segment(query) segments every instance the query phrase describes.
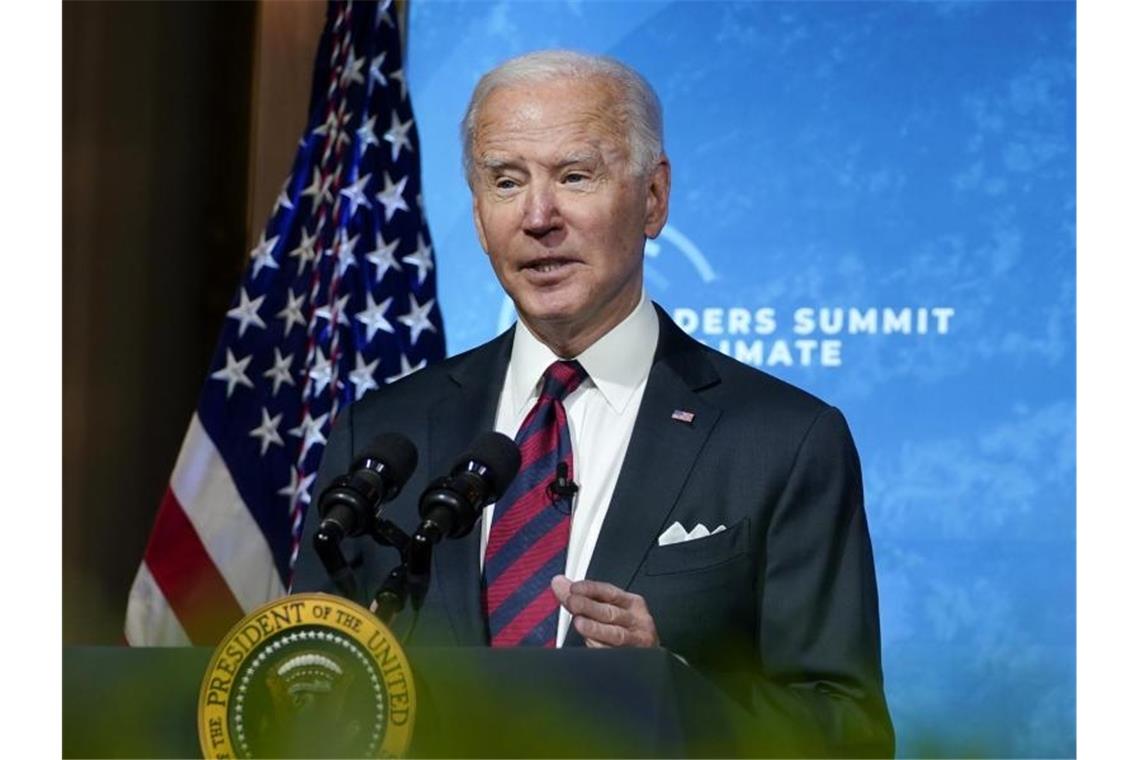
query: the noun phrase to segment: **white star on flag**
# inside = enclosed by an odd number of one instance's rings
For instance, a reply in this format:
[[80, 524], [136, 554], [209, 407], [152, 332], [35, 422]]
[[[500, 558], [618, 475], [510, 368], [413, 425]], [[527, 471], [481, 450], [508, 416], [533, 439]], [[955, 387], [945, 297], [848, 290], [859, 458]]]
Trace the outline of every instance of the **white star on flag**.
[[411, 254], [402, 258], [402, 262], [414, 265], [417, 269], [417, 284], [422, 285], [429, 271], [433, 268], [433, 264], [431, 256], [432, 252], [432, 247], [425, 244], [422, 234], [417, 233], [417, 249]]
[[290, 484], [278, 490], [278, 494], [288, 497], [290, 505], [294, 504], [299, 499], [301, 503], [309, 503], [311, 498], [308, 491], [312, 483], [316, 476], [316, 473], [312, 473], [302, 478], [300, 477], [297, 468], [291, 468], [291, 480]]
[[355, 398], [360, 399], [367, 391], [376, 389], [380, 386], [375, 381], [374, 374], [380, 360], [378, 358], [365, 365], [362, 355], [356, 354], [356, 368], [349, 374], [349, 379], [355, 387], [356, 394]]
[[245, 374], [246, 368], [253, 358], [252, 354], [238, 361], [228, 347], [226, 351], [227, 358], [225, 367], [211, 374], [211, 378], [223, 381], [227, 383], [226, 398], [230, 397], [237, 384], [252, 388], [254, 384]]
[[401, 100], [407, 100], [406, 84], [402, 68], [392, 72], [388, 75], [392, 80], [400, 82]]
[[270, 446], [274, 444], [284, 446], [284, 442], [277, 429], [282, 419], [283, 415], [279, 414], [271, 418], [264, 406], [261, 410], [262, 420], [261, 425], [250, 431], [249, 435], [259, 439], [261, 443], [260, 455], [264, 456]]
[[267, 326], [257, 313], [265, 299], [265, 294], [250, 301], [244, 286], [240, 290], [240, 304], [227, 311], [227, 318], [235, 319], [239, 322], [238, 333], [239, 338], [243, 336], [248, 326], [252, 324], [262, 329]]
[[288, 197], [287, 192], [291, 177], [286, 179], [286, 180], [276, 200], [271, 214], [276, 214], [281, 207], [291, 210], [294, 208], [292, 201]]
[[293, 357], [292, 353], [283, 357], [277, 347], [274, 347], [274, 353], [275, 357], [273, 366], [264, 372], [263, 377], [271, 379], [273, 382], [272, 396], [275, 397], [282, 383], [292, 386], [295, 384], [290, 371]]
[[288, 336], [295, 325], [305, 325], [306, 320], [301, 310], [305, 300], [304, 292], [294, 295], [291, 291], [287, 291], [286, 294], [287, 301], [286, 305], [276, 316], [284, 320], [285, 324], [283, 331], [283, 336]]
[[387, 243], [379, 232], [376, 235], [376, 248], [373, 252], [366, 254], [366, 258], [375, 265], [377, 269], [374, 283], [379, 284], [389, 269], [393, 269], [397, 271], [403, 271], [394, 257], [394, 252], [400, 242], [398, 238], [391, 243]]
[[324, 136], [328, 135], [335, 130], [337, 124], [338, 116], [336, 111], [330, 110], [323, 122], [312, 130], [312, 134]]
[[371, 203], [368, 199], [364, 190], [371, 178], [371, 174], [366, 174], [347, 187], [340, 190], [340, 193], [348, 199], [350, 204], [349, 219], [353, 218], [360, 204], [371, 209]]
[[304, 459], [311, 446], [315, 444], [325, 444], [326, 440], [321, 430], [329, 416], [328, 412], [314, 419], [307, 410], [300, 425], [288, 431], [290, 435], [303, 439], [299, 461]]
[[347, 103], [342, 100], [335, 110], [330, 112], [323, 123], [317, 127], [313, 129], [313, 134], [325, 136], [328, 135], [330, 145], [335, 141], [342, 130], [343, 126], [351, 120], [352, 113], [347, 110]]
[[378, 304], [374, 300], [370, 291], [366, 293], [367, 309], [357, 312], [356, 319], [366, 325], [366, 340], [371, 342], [377, 331], [381, 330], [387, 333], [394, 333], [394, 328], [384, 316], [394, 298], [388, 297]]
[[405, 377], [425, 367], [427, 363], [426, 358], [414, 365], [410, 365], [406, 356], [401, 354], [400, 358], [401, 370], [398, 374], [385, 379], [385, 383], [392, 383]]
[[345, 228], [342, 227], [339, 232], [338, 239], [336, 245], [336, 255], [338, 260], [337, 269], [338, 277], [343, 277], [348, 268], [357, 264], [354, 254], [354, 250], [360, 236], [359, 234], [353, 236], [349, 239]]
[[[335, 143], [338, 148], [351, 143], [351, 138], [348, 133], [347, 125], [351, 120], [353, 115], [347, 112], [338, 126]], [[331, 146], [331, 145], [326, 148], [326, 153]]]
[[389, 12], [392, 0], [384, 0], [377, 5], [375, 25], [378, 28], [385, 23], [395, 28], [396, 24]]
[[319, 307], [313, 312], [315, 316], [326, 320], [332, 323], [333, 319], [333, 313], [336, 313], [336, 322], [346, 326], [351, 326], [351, 322], [346, 312], [346, 305], [351, 296], [351, 292], [336, 300], [334, 304], [326, 304]]
[[313, 207], [315, 208], [324, 186], [324, 181], [319, 167], [314, 167], [312, 177], [310, 184], [301, 191], [300, 196], [313, 198]]
[[[346, 110], [346, 104], [343, 100], [338, 107], [336, 112], [329, 115], [324, 124], [313, 130], [314, 134], [328, 135], [321, 161], [323, 163], [328, 161], [334, 148], [351, 141], [344, 128], [352, 120], [352, 113]], [[338, 171], [342, 168], [338, 165]]]
[[412, 145], [408, 133], [414, 123], [414, 119], [409, 119], [407, 122], [401, 123], [394, 110], [391, 116], [391, 126], [384, 134], [384, 139], [392, 144], [391, 154], [393, 162], [398, 159], [401, 147], [406, 147], [412, 153]]
[[374, 131], [376, 119], [376, 115], [372, 115], [362, 126], [357, 129], [357, 134], [361, 149], [362, 157], [369, 145], [379, 145], [379, 140]]
[[409, 294], [410, 303], [409, 312], [398, 317], [398, 320], [409, 328], [411, 332], [410, 344], [415, 345], [423, 331], [435, 332], [435, 327], [427, 317], [434, 306], [435, 299], [430, 299], [422, 306], [418, 304], [414, 294]]
[[312, 198], [312, 203], [311, 207], [314, 212], [324, 199], [332, 200], [329, 192], [329, 188], [332, 182], [332, 177], [322, 177], [319, 167], [314, 167], [313, 172], [313, 177], [311, 183], [301, 192], [301, 196], [307, 196]]
[[298, 271], [299, 273], [304, 271], [309, 262], [313, 261], [317, 258], [317, 254], [315, 250], [316, 234], [309, 235], [308, 231], [303, 228], [301, 230], [301, 239], [297, 247], [288, 253], [288, 256], [292, 258], [299, 258]]
[[275, 236], [267, 240], [263, 231], [260, 240], [250, 254], [253, 268], [252, 279], [256, 279], [262, 268], [266, 267], [277, 269], [278, 265], [271, 253], [280, 236]]
[[402, 195], [407, 181], [407, 176], [403, 177], [394, 185], [386, 171], [384, 177], [385, 186], [376, 196], [377, 200], [384, 206], [385, 222], [389, 221], [398, 209], [408, 211], [409, 209]]
[[315, 348], [317, 358], [308, 372], [309, 377], [314, 387], [313, 394], [315, 396], [320, 395], [327, 385], [331, 382], [333, 369], [330, 361], [324, 355], [320, 347]]
[[[338, 193], [334, 200], [331, 188], [339, 184], [340, 180], [340, 175], [343, 167], [338, 166], [331, 176], [327, 178], [326, 185], [322, 191], [322, 198], [329, 202], [333, 202], [333, 215], [335, 218], [340, 202], [340, 197]], [[332, 149], [330, 144], [329, 149]]]
[[354, 49], [350, 46], [347, 60], [340, 77], [340, 84], [342, 88], [347, 88], [351, 83], [364, 84], [364, 79], [362, 69], [366, 59], [364, 58], [356, 58]]
[[382, 67], [386, 57], [386, 50], [373, 59], [370, 66], [370, 80], [382, 86], [387, 86], [387, 81], [382, 71]]

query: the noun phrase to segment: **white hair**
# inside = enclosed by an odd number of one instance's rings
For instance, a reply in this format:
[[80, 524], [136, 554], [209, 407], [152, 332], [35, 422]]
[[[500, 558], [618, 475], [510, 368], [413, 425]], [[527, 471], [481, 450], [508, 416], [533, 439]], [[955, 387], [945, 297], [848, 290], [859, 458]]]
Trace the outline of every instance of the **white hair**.
[[508, 60], [485, 74], [475, 88], [460, 126], [464, 169], [469, 185], [474, 185], [473, 137], [480, 111], [488, 96], [499, 87], [528, 85], [562, 79], [580, 79], [602, 78], [617, 86], [619, 95], [614, 121], [625, 129], [632, 170], [639, 176], [647, 175], [664, 153], [662, 111], [660, 101], [649, 83], [636, 71], [613, 58], [586, 54], [565, 50], [544, 50], [530, 53]]

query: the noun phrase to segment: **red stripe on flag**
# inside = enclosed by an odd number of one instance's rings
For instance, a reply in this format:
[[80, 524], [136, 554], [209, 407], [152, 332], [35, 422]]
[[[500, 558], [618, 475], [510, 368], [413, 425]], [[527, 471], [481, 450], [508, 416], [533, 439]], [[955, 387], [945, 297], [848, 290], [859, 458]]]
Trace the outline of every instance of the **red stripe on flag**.
[[215, 645], [245, 613], [214, 564], [192, 524], [172, 491], [168, 488], [164, 496], [149, 540], [144, 559], [152, 575], [191, 641], [197, 645]]

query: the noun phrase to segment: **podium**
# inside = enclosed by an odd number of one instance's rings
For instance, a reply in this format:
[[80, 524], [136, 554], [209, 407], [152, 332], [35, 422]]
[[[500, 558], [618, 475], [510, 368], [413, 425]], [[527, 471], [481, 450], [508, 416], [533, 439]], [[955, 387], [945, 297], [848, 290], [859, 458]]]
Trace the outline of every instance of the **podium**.
[[[755, 719], [699, 674], [665, 650], [426, 648], [406, 651], [415, 675], [417, 708], [410, 757], [635, 757], [748, 756], [762, 753], [749, 738], [755, 735]], [[197, 694], [212, 651], [207, 648], [65, 647], [63, 653], [63, 757], [195, 757], [201, 754], [197, 736]]]

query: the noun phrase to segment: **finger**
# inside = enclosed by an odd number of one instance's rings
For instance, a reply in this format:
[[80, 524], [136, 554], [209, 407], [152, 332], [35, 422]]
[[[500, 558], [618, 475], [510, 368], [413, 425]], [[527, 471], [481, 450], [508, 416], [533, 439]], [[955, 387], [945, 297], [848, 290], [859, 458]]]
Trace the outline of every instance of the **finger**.
[[551, 582], [551, 588], [560, 604], [565, 606], [567, 601], [571, 594], [571, 581], [564, 575], [555, 575]]
[[585, 596], [598, 601], [617, 605], [627, 609], [632, 604], [634, 595], [627, 592], [612, 584], [598, 581], [583, 580], [572, 583], [570, 589], [572, 594]]
[[638, 621], [636, 616], [629, 610], [610, 604], [596, 601], [584, 596], [571, 593], [564, 605], [572, 615], [584, 617], [601, 623], [629, 627], [634, 627]]
[[587, 642], [594, 641], [596, 647], [619, 647], [625, 645], [628, 635], [626, 629], [613, 625], [601, 623], [597, 621], [582, 617], [575, 617], [574, 622], [575, 627]]
[[576, 617], [574, 623], [575, 627], [587, 642], [594, 641], [596, 646], [617, 647], [626, 647], [637, 646], [646, 647], [655, 645], [652, 638], [647, 632], [598, 622], [587, 618]]

